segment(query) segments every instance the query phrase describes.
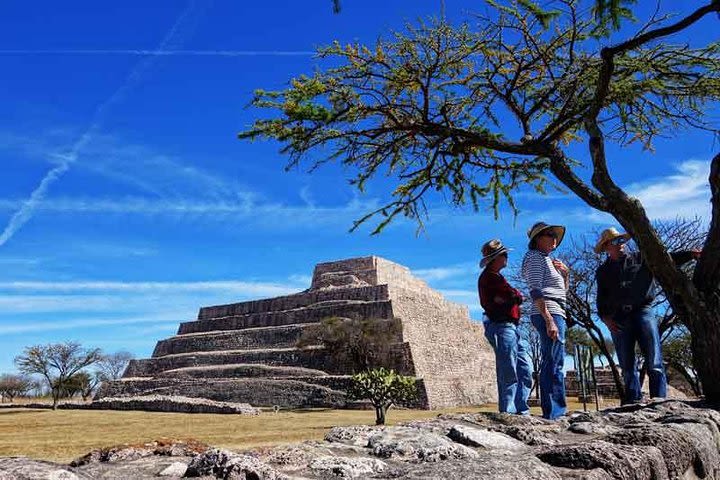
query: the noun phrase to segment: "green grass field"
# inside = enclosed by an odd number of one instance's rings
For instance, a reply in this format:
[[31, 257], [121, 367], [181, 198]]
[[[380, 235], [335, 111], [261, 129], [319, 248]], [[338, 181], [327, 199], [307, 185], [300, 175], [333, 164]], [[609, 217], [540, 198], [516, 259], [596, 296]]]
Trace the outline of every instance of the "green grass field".
[[[67, 462], [96, 448], [125, 444], [138, 444], [161, 438], [194, 439], [215, 446], [238, 449], [322, 439], [328, 430], [334, 426], [361, 424], [374, 425], [374, 412], [370, 410], [341, 410], [317, 409], [274, 412], [266, 411], [257, 416], [142, 412], [138, 411], [48, 410], [18, 408], [14, 409], [0, 409], [0, 456], [26, 456], [38, 459]], [[434, 417], [441, 413], [496, 411], [496, 405], [440, 410], [390, 410], [387, 424]], [[582, 409], [582, 404], [570, 403], [570, 409]], [[534, 407], [531, 413], [538, 415], [540, 410]]]

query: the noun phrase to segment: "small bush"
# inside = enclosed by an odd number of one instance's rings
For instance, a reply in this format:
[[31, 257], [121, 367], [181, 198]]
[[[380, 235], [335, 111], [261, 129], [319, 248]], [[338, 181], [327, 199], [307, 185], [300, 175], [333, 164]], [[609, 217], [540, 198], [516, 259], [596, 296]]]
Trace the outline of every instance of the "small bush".
[[348, 397], [357, 400], [369, 399], [376, 411], [376, 425], [384, 425], [387, 411], [393, 405], [401, 405], [409, 403], [417, 398], [417, 389], [414, 377], [399, 375], [393, 369], [377, 368], [353, 376], [351, 386], [348, 392]]

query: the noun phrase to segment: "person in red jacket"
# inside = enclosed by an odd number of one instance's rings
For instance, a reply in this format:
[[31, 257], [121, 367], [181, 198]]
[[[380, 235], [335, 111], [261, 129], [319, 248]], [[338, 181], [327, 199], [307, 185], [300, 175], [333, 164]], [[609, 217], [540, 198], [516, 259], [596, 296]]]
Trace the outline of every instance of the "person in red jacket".
[[486, 338], [495, 351], [497, 385], [498, 389], [498, 407], [500, 412], [523, 414], [529, 414], [528, 399], [532, 383], [532, 369], [527, 353], [527, 344], [521, 337], [518, 327], [520, 316], [520, 305], [523, 300], [522, 294], [510, 285], [500, 272], [507, 264], [509, 251], [499, 240], [495, 239], [484, 244], [482, 248], [483, 257], [479, 267], [484, 268], [478, 279], [478, 292], [481, 305], [485, 312], [484, 330]]

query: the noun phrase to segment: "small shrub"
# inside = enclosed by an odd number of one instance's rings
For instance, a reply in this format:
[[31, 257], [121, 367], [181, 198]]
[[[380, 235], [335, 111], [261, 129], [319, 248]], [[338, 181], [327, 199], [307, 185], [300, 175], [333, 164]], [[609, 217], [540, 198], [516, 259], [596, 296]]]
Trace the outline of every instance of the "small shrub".
[[348, 397], [355, 400], [369, 399], [376, 411], [376, 425], [384, 425], [387, 412], [392, 405], [402, 405], [410, 402], [417, 398], [417, 389], [414, 377], [399, 375], [393, 369], [376, 368], [353, 376], [351, 386], [348, 392]]

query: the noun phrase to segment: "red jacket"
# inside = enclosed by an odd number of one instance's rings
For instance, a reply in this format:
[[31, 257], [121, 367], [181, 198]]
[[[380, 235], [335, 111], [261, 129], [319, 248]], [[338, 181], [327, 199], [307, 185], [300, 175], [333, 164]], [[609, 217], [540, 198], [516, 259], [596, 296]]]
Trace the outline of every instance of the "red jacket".
[[499, 272], [493, 272], [486, 268], [481, 274], [478, 279], [478, 292], [481, 305], [485, 311], [485, 313], [491, 321], [504, 321], [511, 320], [518, 324], [520, 316], [520, 304], [522, 300], [522, 294], [516, 289], [512, 288], [505, 278]]

